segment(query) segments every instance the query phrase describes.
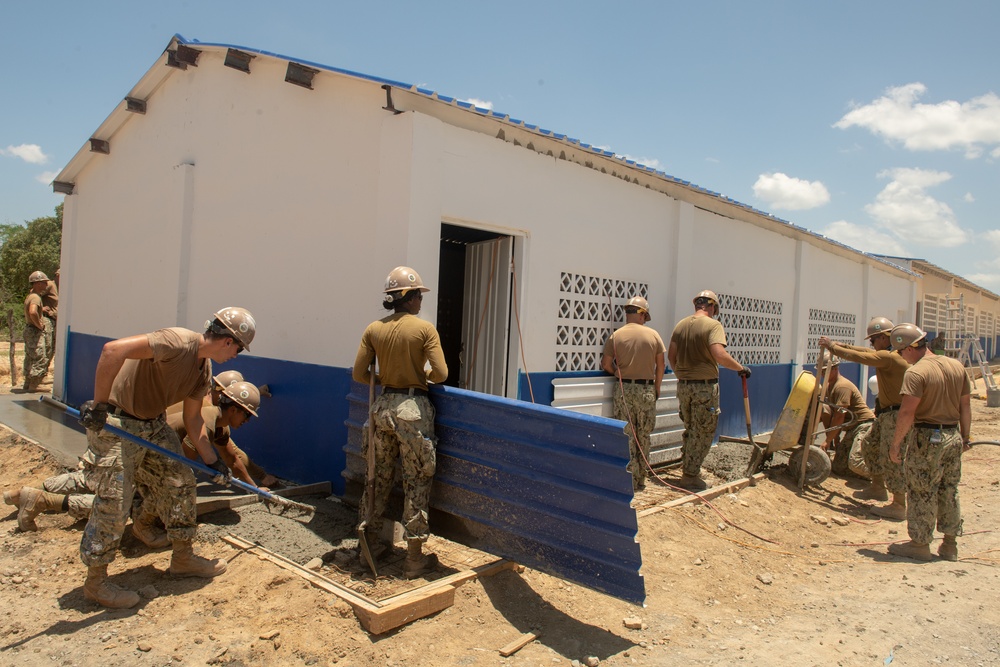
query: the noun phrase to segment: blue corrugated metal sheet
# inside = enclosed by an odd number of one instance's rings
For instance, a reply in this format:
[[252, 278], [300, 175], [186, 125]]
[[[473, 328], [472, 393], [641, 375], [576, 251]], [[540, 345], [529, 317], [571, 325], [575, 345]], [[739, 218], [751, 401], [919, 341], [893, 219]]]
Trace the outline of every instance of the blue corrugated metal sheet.
[[[620, 422], [448, 387], [434, 387], [432, 395], [437, 410], [438, 464], [432, 496], [432, 531], [437, 533], [436, 512], [445, 512], [449, 529], [445, 534], [456, 541], [640, 605], [645, 597], [635, 511], [629, 505], [632, 498], [631, 475], [627, 470], [628, 444]], [[367, 407], [367, 387], [353, 386], [348, 424], [347, 481], [363, 484], [365, 466], [360, 456], [360, 440]]]

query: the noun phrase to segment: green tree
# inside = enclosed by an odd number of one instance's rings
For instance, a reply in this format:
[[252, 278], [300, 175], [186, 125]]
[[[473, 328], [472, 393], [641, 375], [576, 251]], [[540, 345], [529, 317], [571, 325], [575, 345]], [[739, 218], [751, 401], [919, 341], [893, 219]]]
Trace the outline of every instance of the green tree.
[[[3, 314], [9, 309], [13, 311], [16, 331], [23, 327], [23, 301], [29, 290], [28, 277], [34, 270], [44, 271], [51, 279], [60, 265], [63, 212], [63, 204], [56, 207], [54, 216], [40, 217], [21, 225], [4, 224], [0, 226], [0, 297], [4, 305]], [[0, 326], [0, 330], [6, 330], [6, 326]]]

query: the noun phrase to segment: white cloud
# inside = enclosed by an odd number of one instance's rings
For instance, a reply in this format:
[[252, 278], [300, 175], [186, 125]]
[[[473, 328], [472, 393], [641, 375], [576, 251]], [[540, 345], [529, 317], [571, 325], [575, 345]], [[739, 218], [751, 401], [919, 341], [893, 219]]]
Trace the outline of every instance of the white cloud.
[[877, 196], [874, 202], [865, 207], [866, 212], [874, 218], [879, 226], [898, 238], [914, 244], [944, 247], [953, 247], [965, 243], [969, 238], [969, 234], [958, 225], [955, 214], [950, 207], [927, 194], [926, 189], [951, 179], [951, 174], [944, 172], [906, 168], [899, 168], [878, 173], [879, 178], [891, 178], [890, 182]]
[[843, 130], [855, 126], [866, 129], [890, 141], [901, 142], [908, 150], [919, 151], [963, 149], [968, 159], [979, 158], [988, 147], [993, 147], [990, 154], [994, 157], [1000, 156], [1000, 97], [991, 92], [964, 102], [948, 100], [935, 104], [921, 104], [917, 100], [928, 91], [925, 85], [918, 82], [888, 89], [884, 95], [868, 104], [856, 107], [833, 125]]
[[491, 101], [486, 101], [475, 98], [470, 98], [466, 99], [461, 99], [460, 101], [472, 104], [476, 107], [485, 109], [489, 110], [493, 110], [494, 106]]
[[772, 209], [799, 210], [811, 209], [827, 204], [830, 200], [830, 195], [826, 187], [819, 181], [808, 181], [791, 177], [780, 173], [761, 174], [753, 186], [753, 190], [756, 197], [768, 203]]
[[967, 203], [971, 203], [975, 202], [975, 197], [973, 196], [971, 192], [967, 192], [963, 197], [963, 201]]
[[22, 144], [18, 146], [9, 146], [5, 149], [0, 149], [0, 155], [19, 158], [31, 164], [46, 164], [50, 158], [44, 154], [40, 146], [33, 144]]
[[860, 225], [841, 220], [832, 223], [820, 232], [829, 238], [859, 250], [870, 253], [897, 256], [908, 256], [909, 252], [894, 235]]
[[41, 173], [36, 176], [36, 180], [41, 183], [45, 185], [51, 184], [59, 172], [57, 171], [46, 171]]

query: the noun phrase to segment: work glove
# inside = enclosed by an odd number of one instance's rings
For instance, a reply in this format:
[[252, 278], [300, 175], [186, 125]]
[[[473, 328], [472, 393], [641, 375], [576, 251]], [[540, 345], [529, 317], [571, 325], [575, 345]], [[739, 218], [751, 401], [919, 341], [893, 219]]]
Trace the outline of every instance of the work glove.
[[96, 433], [101, 431], [105, 427], [109, 407], [108, 403], [101, 402], [95, 403], [89, 399], [81, 405], [80, 416], [79, 422], [88, 429]]
[[221, 486], [228, 484], [231, 477], [231, 472], [227, 465], [218, 457], [215, 462], [207, 465], [219, 474], [212, 478], [213, 483]]
[[751, 374], [751, 369], [745, 366], [741, 369], [743, 370], [738, 371], [738, 375], [743, 378], [750, 378]]

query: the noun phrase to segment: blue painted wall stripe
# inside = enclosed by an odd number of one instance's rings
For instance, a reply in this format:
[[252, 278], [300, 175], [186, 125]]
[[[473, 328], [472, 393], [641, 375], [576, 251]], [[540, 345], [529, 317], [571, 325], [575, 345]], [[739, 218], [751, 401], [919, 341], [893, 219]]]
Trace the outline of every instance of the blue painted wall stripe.
[[[213, 370], [216, 374], [222, 370], [238, 370], [255, 385], [268, 384], [272, 398], [263, 398], [259, 415], [234, 432], [232, 438], [252, 459], [274, 475], [303, 484], [330, 480], [334, 494], [342, 495], [344, 491], [342, 472], [345, 466], [343, 444], [347, 436], [346, 421], [348, 404], [344, 399], [352, 383], [348, 369], [241, 355], [234, 360]], [[70, 334], [67, 344], [65, 403], [75, 406], [93, 397], [95, 367], [104, 344], [112, 339], [74, 332]]]

